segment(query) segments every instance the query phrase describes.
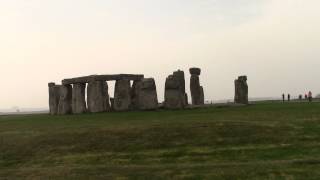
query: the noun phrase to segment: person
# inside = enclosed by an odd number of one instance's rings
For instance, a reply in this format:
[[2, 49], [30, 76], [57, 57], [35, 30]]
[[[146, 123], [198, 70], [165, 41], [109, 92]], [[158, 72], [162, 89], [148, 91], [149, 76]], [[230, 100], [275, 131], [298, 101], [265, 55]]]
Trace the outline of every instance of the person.
[[308, 97], [309, 102], [312, 102], [313, 97], [312, 96], [312, 92], [310, 91], [309, 90]]
[[282, 97], [284, 103], [285, 101], [285, 94], [282, 94]]
[[301, 93], [299, 96], [299, 100], [302, 101], [302, 97], [303, 97]]
[[291, 95], [289, 93], [288, 95], [288, 101], [290, 102], [291, 99]]
[[305, 96], [305, 100], [309, 99], [308, 98], [308, 94], [306, 92]]

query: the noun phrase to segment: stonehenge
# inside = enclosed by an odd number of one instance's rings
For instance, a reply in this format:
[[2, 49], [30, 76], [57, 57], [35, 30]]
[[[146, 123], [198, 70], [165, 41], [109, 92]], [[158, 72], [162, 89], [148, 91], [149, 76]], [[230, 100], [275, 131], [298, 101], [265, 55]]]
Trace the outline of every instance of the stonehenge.
[[[57, 85], [54, 83], [48, 83], [49, 93], [49, 106], [51, 115], [60, 115], [90, 113], [94, 113], [114, 111], [120, 112], [134, 110], [157, 110], [159, 107], [156, 83], [154, 78], [145, 78], [144, 75], [138, 74], [116, 74], [114, 75], [93, 75], [61, 80], [63, 81], [61, 85]], [[179, 70], [174, 72], [166, 78], [165, 87], [165, 93], [163, 107], [167, 109], [182, 109], [188, 107], [188, 96], [185, 89], [186, 84], [184, 71]], [[190, 71], [191, 75], [190, 84], [192, 100], [192, 105], [204, 105], [204, 97], [203, 88], [200, 84], [199, 77], [201, 70], [198, 68], [191, 68]], [[108, 83], [110, 81], [115, 81], [114, 93], [114, 97], [110, 97], [108, 91], [109, 90]]]
[[235, 80], [235, 97], [234, 99], [235, 103], [240, 104], [249, 104], [248, 97], [248, 91], [247, 76], [239, 76], [238, 79]]
[[181, 109], [187, 106], [188, 102], [187, 101], [187, 95], [185, 91], [185, 79], [184, 72], [179, 70], [168, 76], [166, 80], [165, 87], [165, 94], [164, 107], [168, 109]]
[[192, 104], [195, 105], [204, 105], [204, 91], [202, 86], [200, 86], [200, 79], [199, 77], [201, 73], [201, 69], [199, 68], [190, 68], [190, 70], [189, 70], [191, 75], [190, 82], [190, 88], [192, 100]]
[[[57, 85], [54, 83], [48, 83], [49, 91], [49, 102], [50, 114], [53, 115], [79, 114], [88, 112], [93, 113], [112, 111], [126, 111], [134, 109], [141, 110], [152, 110], [158, 108], [158, 102], [155, 82], [153, 78], [148, 79], [144, 79], [144, 75], [124, 74], [119, 74], [117, 75], [94, 75], [61, 80], [63, 85]], [[114, 98], [110, 98], [108, 91], [108, 81], [116, 81], [115, 86]], [[136, 84], [135, 88], [130, 86], [132, 81]], [[136, 96], [132, 98], [132, 92], [134, 88]]]

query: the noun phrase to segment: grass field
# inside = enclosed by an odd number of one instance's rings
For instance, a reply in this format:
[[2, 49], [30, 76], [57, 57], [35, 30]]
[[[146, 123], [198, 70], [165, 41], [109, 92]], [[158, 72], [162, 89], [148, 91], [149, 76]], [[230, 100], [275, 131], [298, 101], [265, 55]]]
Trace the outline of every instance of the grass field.
[[136, 179], [279, 179], [320, 179], [320, 103], [263, 103], [255, 105], [240, 107], [220, 107], [201, 109], [176, 111], [109, 113], [63, 116], [34, 115], [26, 116], [0, 116], [0, 179]]

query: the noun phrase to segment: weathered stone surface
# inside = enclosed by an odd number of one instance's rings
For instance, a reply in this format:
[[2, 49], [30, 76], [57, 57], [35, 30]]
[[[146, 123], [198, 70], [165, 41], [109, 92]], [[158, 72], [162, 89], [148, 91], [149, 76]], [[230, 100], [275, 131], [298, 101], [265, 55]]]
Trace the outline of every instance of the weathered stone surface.
[[184, 101], [181, 101], [181, 92], [177, 91], [179, 90], [171, 89], [169, 89], [165, 91], [165, 100], [164, 107], [168, 109], [181, 109], [185, 107], [184, 105]]
[[58, 113], [58, 109], [60, 97], [60, 87], [62, 86], [58, 85], [55, 85], [55, 83], [50, 83], [48, 84], [49, 90], [49, 104], [50, 114], [53, 115], [57, 115]]
[[245, 76], [239, 76], [238, 79], [235, 80], [235, 103], [242, 104], [249, 104], [248, 97], [248, 90], [247, 77]]
[[140, 88], [138, 95], [139, 98], [138, 102], [139, 106], [137, 107], [141, 110], [154, 110], [158, 108], [158, 100], [155, 81], [153, 78], [147, 78], [149, 79], [144, 79], [141, 81]]
[[176, 70], [173, 74], [174, 78], [176, 78], [179, 83], [179, 88], [182, 93], [185, 93], [185, 76], [183, 71], [179, 70], [177, 72]]
[[199, 68], [190, 68], [190, 70], [189, 70], [191, 75], [195, 75], [200, 76], [201, 73], [201, 69]]
[[115, 85], [114, 98], [114, 107], [115, 111], [126, 111], [130, 109], [131, 103], [131, 96], [130, 89], [131, 91], [130, 85], [130, 81], [128, 80], [117, 80]]
[[199, 76], [195, 75], [191, 75], [190, 83], [190, 87], [192, 99], [192, 104], [195, 105], [201, 105], [201, 88], [200, 83]]
[[98, 112], [104, 112], [110, 110], [109, 98], [108, 91], [108, 86], [106, 82], [104, 81], [92, 81], [88, 83], [87, 96], [88, 111], [93, 113]]
[[190, 80], [190, 88], [192, 100], [192, 104], [195, 105], [203, 105], [204, 103], [204, 96], [203, 87], [200, 86], [200, 81], [199, 76], [201, 73], [201, 69], [197, 68], [190, 68], [191, 77]]
[[204, 90], [202, 86], [200, 88], [200, 104], [202, 104], [203, 105], [205, 100], [204, 99]]
[[165, 89], [172, 89], [179, 90], [180, 92], [179, 82], [173, 75], [169, 75], [166, 80], [165, 85]]
[[114, 98], [110, 98], [111, 110], [112, 111], [114, 111]]
[[185, 97], [184, 100], [184, 106], [188, 105], [188, 96], [185, 89], [185, 76], [184, 71], [178, 70], [179, 71], [175, 71], [173, 74], [174, 78], [176, 78], [179, 83], [179, 88], [181, 92], [182, 93], [183, 93]]
[[186, 92], [185, 95], [185, 102], [184, 100], [186, 107], [188, 104], [188, 96]]
[[142, 81], [141, 80], [137, 80], [133, 82], [131, 89], [131, 104], [130, 108], [132, 109], [136, 109], [136, 110], [140, 109], [139, 106], [140, 106], [139, 97], [141, 90]]
[[72, 111], [74, 114], [78, 114], [85, 113], [87, 111], [86, 104], [85, 96], [86, 84], [82, 83], [78, 83], [73, 85], [72, 100]]
[[64, 79], [62, 82], [63, 85], [71, 84], [82, 83], [88, 83], [92, 81], [101, 81], [124, 80], [122, 79], [131, 80], [140, 80], [144, 78], [144, 75], [126, 74], [117, 74], [115, 75], [95, 75], [80, 77], [68, 79]]
[[185, 107], [186, 103], [185, 104], [186, 99], [185, 97], [185, 93], [182, 92], [181, 89], [179, 80], [174, 75], [170, 75], [166, 80], [165, 89], [165, 96], [164, 107], [168, 109], [181, 109]]
[[72, 86], [70, 85], [64, 85], [59, 88], [60, 90], [60, 96], [58, 108], [58, 114], [61, 115], [71, 114], [72, 112]]

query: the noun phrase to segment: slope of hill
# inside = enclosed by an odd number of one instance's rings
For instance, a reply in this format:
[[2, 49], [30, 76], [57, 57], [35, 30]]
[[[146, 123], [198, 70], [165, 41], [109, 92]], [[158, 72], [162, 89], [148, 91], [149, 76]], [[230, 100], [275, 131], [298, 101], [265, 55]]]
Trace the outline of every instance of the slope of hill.
[[320, 103], [267, 103], [240, 107], [220, 107], [201, 109], [177, 111], [138, 112], [92, 114], [65, 116], [31, 115], [9, 116], [0, 116], [0, 179], [124, 179], [128, 178], [133, 179], [215, 179], [220, 178], [235, 179], [317, 179], [320, 175]]

